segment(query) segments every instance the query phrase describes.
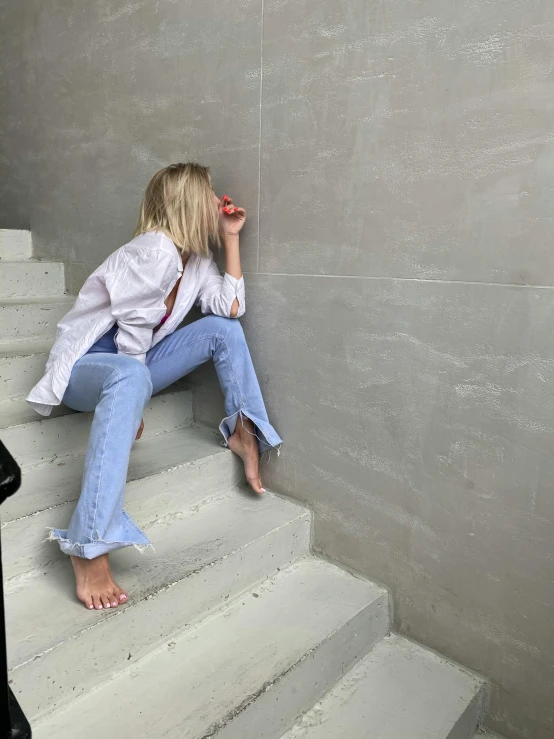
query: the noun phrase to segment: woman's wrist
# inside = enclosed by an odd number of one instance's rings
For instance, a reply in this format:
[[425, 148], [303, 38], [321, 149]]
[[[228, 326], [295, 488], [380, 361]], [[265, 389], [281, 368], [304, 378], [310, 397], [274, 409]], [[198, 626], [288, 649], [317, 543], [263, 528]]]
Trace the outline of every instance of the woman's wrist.
[[237, 279], [242, 278], [242, 271], [240, 261], [239, 238], [238, 234], [225, 234], [224, 237], [226, 272]]
[[227, 248], [235, 248], [239, 247], [239, 234], [224, 233], [224, 246], [227, 250]]

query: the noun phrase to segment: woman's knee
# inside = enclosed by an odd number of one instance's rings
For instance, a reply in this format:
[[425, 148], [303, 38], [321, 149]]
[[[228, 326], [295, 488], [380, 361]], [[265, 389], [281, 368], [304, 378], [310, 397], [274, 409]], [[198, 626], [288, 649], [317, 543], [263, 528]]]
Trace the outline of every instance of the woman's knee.
[[210, 325], [210, 329], [220, 333], [225, 336], [245, 337], [241, 324], [237, 319], [214, 315], [204, 318], [205, 321], [209, 321]]
[[146, 365], [138, 360], [130, 357], [119, 355], [119, 359], [123, 360], [119, 363], [117, 381], [127, 383], [136, 389], [137, 393], [143, 394], [149, 396], [152, 394], [152, 383], [150, 371]]

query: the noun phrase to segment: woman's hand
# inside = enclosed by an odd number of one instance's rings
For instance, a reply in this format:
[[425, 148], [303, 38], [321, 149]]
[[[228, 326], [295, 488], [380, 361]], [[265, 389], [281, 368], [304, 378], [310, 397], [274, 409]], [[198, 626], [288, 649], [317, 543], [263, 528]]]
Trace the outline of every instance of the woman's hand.
[[223, 195], [219, 205], [219, 210], [221, 223], [224, 234], [229, 235], [238, 235], [244, 224], [246, 219], [246, 214], [244, 209], [234, 205], [232, 199], [225, 195]]
[[[223, 233], [223, 243], [225, 251], [225, 270], [227, 274], [238, 280], [242, 278], [242, 272], [240, 258], [239, 237], [239, 233], [246, 219], [245, 210], [234, 205], [232, 199], [224, 194], [218, 205], [221, 226]], [[234, 318], [238, 315], [239, 307], [239, 302], [236, 298], [231, 305], [230, 317]]]

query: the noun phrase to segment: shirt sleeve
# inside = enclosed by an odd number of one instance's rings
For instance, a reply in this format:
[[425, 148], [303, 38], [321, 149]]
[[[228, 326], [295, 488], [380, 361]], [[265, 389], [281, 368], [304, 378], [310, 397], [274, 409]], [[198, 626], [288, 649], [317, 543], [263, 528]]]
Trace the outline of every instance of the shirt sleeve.
[[144, 363], [147, 351], [151, 348], [153, 329], [159, 324], [166, 312], [165, 299], [177, 277], [174, 256], [164, 250], [150, 248], [131, 256], [121, 255], [122, 262], [115, 271], [109, 274], [106, 279], [106, 287], [110, 295], [112, 314], [119, 327], [114, 340], [119, 354], [128, 355]]
[[245, 314], [245, 292], [244, 277], [238, 279], [226, 273], [223, 277], [212, 259], [205, 279], [200, 288], [196, 303], [204, 314], [213, 314], [225, 317], [230, 317], [232, 305], [236, 298], [239, 304], [237, 318]]

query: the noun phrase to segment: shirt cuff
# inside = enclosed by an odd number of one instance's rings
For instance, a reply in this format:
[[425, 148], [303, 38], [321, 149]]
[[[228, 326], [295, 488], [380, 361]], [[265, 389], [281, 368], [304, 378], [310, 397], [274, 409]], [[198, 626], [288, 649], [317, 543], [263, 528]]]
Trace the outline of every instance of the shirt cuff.
[[231, 306], [235, 299], [238, 299], [240, 306], [244, 302], [245, 296], [245, 291], [244, 278], [242, 277], [238, 279], [225, 272], [222, 288], [222, 295], [228, 304], [230, 313]]
[[117, 354], [128, 356], [137, 360], [144, 364], [146, 360], [146, 353], [138, 354], [129, 354], [121, 350], [118, 350]]

